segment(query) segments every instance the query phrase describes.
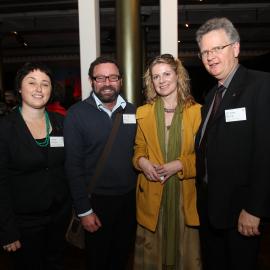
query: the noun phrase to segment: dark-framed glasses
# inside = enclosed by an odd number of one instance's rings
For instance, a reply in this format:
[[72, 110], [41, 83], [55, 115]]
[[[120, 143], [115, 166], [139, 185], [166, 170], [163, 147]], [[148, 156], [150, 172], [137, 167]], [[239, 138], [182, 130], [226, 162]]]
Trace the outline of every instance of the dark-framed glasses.
[[210, 53], [213, 55], [215, 55], [220, 54], [223, 50], [225, 48], [229, 46], [234, 44], [236, 42], [232, 42], [232, 43], [227, 44], [223, 46], [218, 46], [211, 48], [213, 49], [203, 51], [198, 53], [198, 57], [201, 59], [206, 59]]
[[94, 80], [99, 83], [106, 82], [107, 78], [110, 82], [116, 82], [120, 80], [121, 78], [121, 76], [120, 75], [116, 75], [112, 74], [113, 75], [105, 76], [101, 75], [93, 77], [91, 78]]

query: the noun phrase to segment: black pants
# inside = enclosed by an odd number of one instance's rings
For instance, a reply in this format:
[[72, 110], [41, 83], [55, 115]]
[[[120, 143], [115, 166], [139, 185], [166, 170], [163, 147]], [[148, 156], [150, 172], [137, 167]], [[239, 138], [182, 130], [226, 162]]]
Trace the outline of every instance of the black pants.
[[135, 190], [132, 191], [124, 195], [118, 196], [92, 195], [91, 200], [94, 212], [96, 213], [102, 223], [102, 227], [97, 231], [93, 233], [86, 233], [86, 248], [87, 270], [100, 270], [104, 269], [109, 270], [122, 270], [126, 269], [127, 262], [132, 248], [133, 248], [136, 226], [135, 207]]
[[66, 245], [65, 234], [71, 214], [71, 206], [69, 202], [51, 209], [49, 213], [41, 215], [23, 216], [18, 217], [20, 224], [20, 232], [21, 236], [20, 239], [22, 246], [22, 248], [11, 254], [11, 260], [14, 270], [60, 270], [64, 269], [64, 250]]
[[226, 229], [219, 229], [212, 227], [208, 219], [207, 202], [207, 189], [205, 186], [204, 189], [198, 190], [198, 209], [200, 220], [200, 238], [202, 255], [203, 269], [206, 270], [238, 270], [242, 269], [249, 270], [257, 270], [257, 260], [259, 248], [259, 242], [260, 238], [259, 236], [249, 237], [243, 236], [238, 232], [237, 227]]

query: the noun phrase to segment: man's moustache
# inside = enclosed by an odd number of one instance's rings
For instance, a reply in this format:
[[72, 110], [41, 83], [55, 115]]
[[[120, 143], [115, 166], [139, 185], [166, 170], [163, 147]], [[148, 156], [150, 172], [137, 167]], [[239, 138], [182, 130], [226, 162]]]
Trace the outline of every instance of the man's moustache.
[[107, 90], [116, 91], [116, 89], [112, 86], [104, 86], [100, 88], [100, 91]]

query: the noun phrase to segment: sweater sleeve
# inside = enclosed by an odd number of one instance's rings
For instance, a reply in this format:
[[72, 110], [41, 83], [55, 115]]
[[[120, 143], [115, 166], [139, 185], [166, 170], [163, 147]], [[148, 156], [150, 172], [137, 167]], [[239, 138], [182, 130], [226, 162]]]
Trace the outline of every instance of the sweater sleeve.
[[85, 213], [91, 209], [91, 206], [88, 193], [87, 194], [86, 173], [84, 166], [84, 157], [85, 159], [84, 151], [82, 131], [81, 123], [80, 119], [76, 116], [76, 111], [72, 110], [67, 115], [64, 122], [64, 139], [65, 145], [66, 159], [65, 166], [70, 188], [71, 193], [75, 210], [77, 214], [81, 214]]

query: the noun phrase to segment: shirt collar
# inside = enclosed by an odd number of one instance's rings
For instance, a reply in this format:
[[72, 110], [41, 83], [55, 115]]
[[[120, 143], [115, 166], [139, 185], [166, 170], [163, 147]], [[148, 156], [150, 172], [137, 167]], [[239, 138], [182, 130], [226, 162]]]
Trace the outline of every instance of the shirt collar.
[[119, 95], [118, 95], [116, 103], [112, 110], [113, 111], [108, 110], [103, 104], [93, 91], [93, 97], [96, 103], [98, 109], [101, 110], [105, 111], [110, 117], [111, 115], [111, 114], [121, 106], [124, 109], [125, 108], [127, 104], [125, 100]]
[[237, 64], [233, 70], [231, 72], [224, 82], [223, 86], [227, 88], [225, 89], [227, 89], [229, 85], [232, 80], [233, 77], [235, 73], [239, 67], [239, 64]]

